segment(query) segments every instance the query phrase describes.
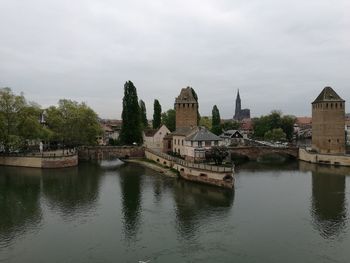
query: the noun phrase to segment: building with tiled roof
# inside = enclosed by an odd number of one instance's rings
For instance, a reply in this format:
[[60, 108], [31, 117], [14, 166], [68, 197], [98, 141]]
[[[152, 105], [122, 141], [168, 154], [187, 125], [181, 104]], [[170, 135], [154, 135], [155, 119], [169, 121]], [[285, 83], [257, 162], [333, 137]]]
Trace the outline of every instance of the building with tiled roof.
[[146, 129], [143, 133], [143, 143], [144, 147], [159, 151], [162, 151], [163, 149], [163, 143], [164, 137], [170, 134], [170, 130], [164, 125], [163, 125], [158, 129]]

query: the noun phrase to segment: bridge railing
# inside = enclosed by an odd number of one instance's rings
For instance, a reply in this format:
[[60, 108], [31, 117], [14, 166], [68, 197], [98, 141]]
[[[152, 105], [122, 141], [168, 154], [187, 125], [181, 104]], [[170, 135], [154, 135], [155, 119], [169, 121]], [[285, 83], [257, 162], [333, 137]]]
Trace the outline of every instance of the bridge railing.
[[186, 167], [189, 168], [198, 169], [216, 172], [233, 172], [233, 167], [229, 167], [212, 165], [201, 163], [195, 163], [191, 162], [175, 157], [169, 155], [164, 153], [160, 152], [147, 148], [144, 150], [147, 151], [158, 156], [167, 160]]

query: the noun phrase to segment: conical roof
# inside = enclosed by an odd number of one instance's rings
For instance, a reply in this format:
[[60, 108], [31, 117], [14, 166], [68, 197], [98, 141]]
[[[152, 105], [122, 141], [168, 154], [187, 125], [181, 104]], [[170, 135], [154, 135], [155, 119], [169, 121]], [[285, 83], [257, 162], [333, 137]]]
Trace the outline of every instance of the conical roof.
[[344, 100], [330, 87], [325, 87], [312, 104], [320, 102], [336, 101], [340, 101], [344, 102]]

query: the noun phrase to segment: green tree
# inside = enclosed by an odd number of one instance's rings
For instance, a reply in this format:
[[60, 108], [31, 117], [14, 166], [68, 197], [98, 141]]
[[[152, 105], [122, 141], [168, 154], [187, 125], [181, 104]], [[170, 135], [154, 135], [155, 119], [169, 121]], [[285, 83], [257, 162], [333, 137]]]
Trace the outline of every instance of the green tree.
[[223, 122], [221, 126], [223, 130], [236, 130], [240, 129], [240, 123], [238, 121], [232, 120], [234, 121], [227, 121]]
[[148, 124], [146, 108], [145, 104], [143, 100], [140, 100], [139, 103], [140, 111], [140, 115], [142, 126], [143, 129], [148, 128]]
[[175, 131], [176, 121], [176, 111], [174, 109], [170, 109], [166, 112], [163, 112], [162, 115], [162, 124], [164, 124], [171, 132]]
[[140, 117], [140, 109], [138, 103], [138, 98], [136, 88], [131, 81], [127, 81], [124, 86], [123, 108], [122, 115], [122, 125], [121, 129], [120, 136], [121, 143], [130, 145], [134, 143], [140, 144], [143, 140], [142, 135], [142, 129]]
[[200, 119], [199, 125], [202, 126], [206, 127], [209, 130], [213, 129], [212, 128], [212, 118], [207, 116], [202, 116]]
[[[198, 104], [199, 107], [199, 105], [198, 100], [198, 96], [194, 89], [191, 87], [190, 86], [192, 93], [192, 94], [194, 98]], [[197, 125], [198, 125], [201, 119], [201, 117], [199, 113], [199, 108], [197, 110]]]
[[265, 140], [274, 141], [282, 141], [286, 140], [286, 135], [281, 128], [276, 128], [278, 129], [273, 129], [265, 133], [264, 138]]
[[285, 117], [284, 115], [281, 121], [281, 127], [286, 135], [287, 140], [291, 140], [293, 139], [294, 129], [294, 125], [296, 121], [296, 118], [294, 116], [286, 115]]
[[158, 100], [156, 98], [154, 101], [154, 111], [152, 125], [153, 125], [153, 129], [156, 129], [160, 128], [161, 122], [161, 106]]
[[282, 130], [286, 135], [287, 140], [291, 140], [293, 136], [294, 127], [295, 119], [293, 116], [283, 116], [282, 118], [282, 113], [279, 111], [272, 111], [270, 115], [264, 116], [259, 117], [261, 118], [257, 118], [253, 119], [253, 125], [254, 137], [259, 138], [264, 138], [266, 133], [273, 130], [274, 129], [282, 129]]
[[217, 135], [221, 134], [222, 130], [221, 126], [221, 122], [220, 113], [216, 105], [214, 105], [212, 111], [212, 127], [211, 131], [215, 134]]
[[63, 99], [58, 102], [58, 107], [52, 106], [46, 110], [46, 122], [53, 134], [50, 136], [52, 140], [60, 142], [67, 146], [72, 147], [84, 145], [95, 145], [97, 142], [97, 137], [102, 134], [102, 131], [97, 114], [89, 107], [84, 103]]
[[2, 88], [0, 91], [0, 123], [1, 121], [0, 130], [0, 142], [6, 152], [9, 152], [11, 148], [18, 145], [20, 138], [19, 138], [17, 129], [19, 122], [18, 116], [20, 112], [25, 106], [25, 100], [23, 96], [17, 96], [12, 92], [10, 88]]
[[40, 106], [34, 103], [27, 103], [27, 102], [22, 94], [18, 96], [13, 93], [10, 88], [0, 89], [0, 144], [5, 152], [9, 152], [11, 150], [17, 150], [25, 148], [28, 141], [37, 140], [43, 136], [43, 127], [39, 124], [39, 119], [41, 112]]

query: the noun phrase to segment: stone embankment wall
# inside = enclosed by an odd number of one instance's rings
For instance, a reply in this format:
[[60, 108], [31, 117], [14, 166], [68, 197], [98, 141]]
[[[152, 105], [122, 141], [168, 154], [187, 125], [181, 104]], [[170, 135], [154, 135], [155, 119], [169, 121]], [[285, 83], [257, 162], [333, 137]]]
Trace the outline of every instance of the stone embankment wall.
[[0, 165], [9, 166], [15, 166], [35, 168], [60, 168], [78, 166], [78, 154], [71, 154], [73, 155], [59, 156], [22, 156], [0, 156]]
[[323, 164], [337, 165], [344, 166], [350, 166], [350, 155], [339, 155], [323, 154], [313, 153], [309, 152], [304, 149], [300, 148], [299, 151], [299, 158], [300, 160], [312, 163]]
[[144, 147], [134, 146], [90, 146], [88, 147], [79, 147], [78, 152], [79, 160], [84, 161], [90, 161], [109, 160], [118, 158], [120, 159], [132, 157], [134, 158], [137, 157], [144, 157]]
[[233, 169], [229, 167], [222, 167], [203, 164], [198, 164], [176, 159], [170, 156], [166, 155], [162, 153], [155, 153], [146, 149], [145, 156], [147, 159], [152, 160], [160, 164], [179, 171], [181, 177], [188, 180], [192, 181], [205, 183], [228, 188], [232, 188], [233, 184], [233, 180], [225, 180], [225, 178], [232, 178]]

